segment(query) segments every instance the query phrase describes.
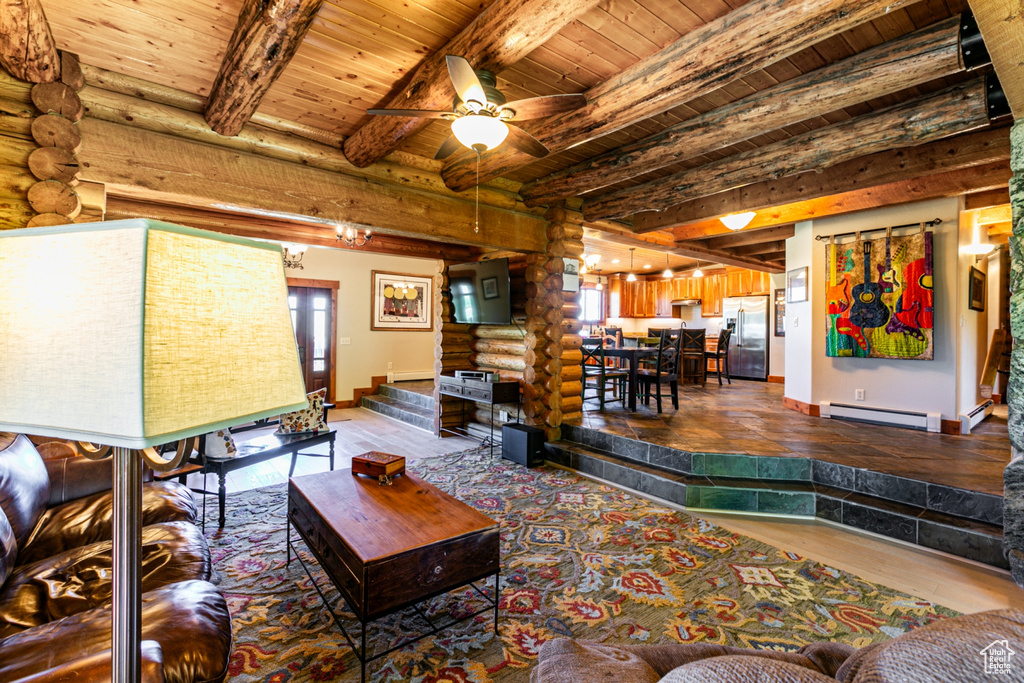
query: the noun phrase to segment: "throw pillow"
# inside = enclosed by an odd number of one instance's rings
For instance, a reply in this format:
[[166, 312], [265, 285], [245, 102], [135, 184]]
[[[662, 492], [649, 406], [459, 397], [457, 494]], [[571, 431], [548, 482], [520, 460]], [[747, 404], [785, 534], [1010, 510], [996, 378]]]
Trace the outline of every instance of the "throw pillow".
[[327, 389], [323, 388], [307, 394], [308, 407], [304, 409], [281, 415], [277, 433], [282, 434], [307, 433], [316, 433], [327, 430], [327, 425], [323, 418], [323, 405], [326, 399]]
[[770, 683], [835, 683], [833, 679], [817, 671], [789, 662], [742, 655], [728, 655], [701, 660], [684, 665], [670, 671], [659, 683], [730, 683], [734, 681], [742, 681]]
[[236, 453], [236, 447], [230, 431], [226, 429], [213, 432], [207, 434], [205, 438], [205, 453], [206, 457], [214, 459], [226, 459], [234, 457]]

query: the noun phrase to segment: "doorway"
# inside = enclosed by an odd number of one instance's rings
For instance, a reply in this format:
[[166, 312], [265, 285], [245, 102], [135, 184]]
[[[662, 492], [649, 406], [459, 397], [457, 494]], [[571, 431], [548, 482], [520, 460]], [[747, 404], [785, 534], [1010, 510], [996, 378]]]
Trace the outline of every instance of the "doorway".
[[327, 402], [333, 402], [335, 395], [335, 354], [334, 333], [337, 310], [337, 283], [320, 281], [307, 281], [289, 278], [288, 300], [306, 392], [312, 392], [327, 387]]

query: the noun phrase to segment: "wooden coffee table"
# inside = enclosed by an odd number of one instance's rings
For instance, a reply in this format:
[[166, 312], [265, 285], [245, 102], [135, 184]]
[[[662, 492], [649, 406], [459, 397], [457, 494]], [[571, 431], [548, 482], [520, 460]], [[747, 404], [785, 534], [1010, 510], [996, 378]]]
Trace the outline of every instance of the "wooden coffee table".
[[[498, 523], [408, 472], [394, 478], [391, 485], [380, 485], [376, 479], [352, 474], [349, 469], [289, 479], [287, 563], [291, 560], [292, 543], [290, 527], [294, 527], [361, 624], [361, 645], [358, 649], [330, 604], [324, 601], [361, 663], [361, 680], [365, 681], [366, 664], [400, 648], [493, 609], [495, 634], [498, 620], [498, 579], [500, 571], [499, 530]], [[473, 584], [473, 588], [484, 598], [488, 605], [475, 613], [437, 628], [418, 606], [420, 602], [491, 576], [495, 576], [495, 594], [491, 599]], [[367, 659], [366, 640], [367, 623], [413, 605], [429, 627], [429, 632], [403, 642], [384, 652]], [[304, 561], [296, 554], [323, 600], [324, 595]]]

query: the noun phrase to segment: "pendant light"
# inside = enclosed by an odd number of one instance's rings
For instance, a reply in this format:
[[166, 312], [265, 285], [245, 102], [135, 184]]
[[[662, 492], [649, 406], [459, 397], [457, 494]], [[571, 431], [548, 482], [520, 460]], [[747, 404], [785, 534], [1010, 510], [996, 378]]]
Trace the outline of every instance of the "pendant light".
[[601, 279], [601, 269], [596, 269], [596, 267], [593, 271], [596, 276], [596, 290], [600, 291], [603, 290], [603, 285]]
[[694, 271], [692, 276], [696, 278], [702, 278], [704, 275], [700, 268], [700, 262], [698, 259], [697, 269]]
[[673, 278], [674, 274], [669, 265], [669, 258], [666, 252], [666, 268], [662, 275], [663, 278]]
[[630, 248], [630, 271], [626, 279], [627, 282], [635, 282], [637, 279], [633, 271], [633, 253], [636, 248]]

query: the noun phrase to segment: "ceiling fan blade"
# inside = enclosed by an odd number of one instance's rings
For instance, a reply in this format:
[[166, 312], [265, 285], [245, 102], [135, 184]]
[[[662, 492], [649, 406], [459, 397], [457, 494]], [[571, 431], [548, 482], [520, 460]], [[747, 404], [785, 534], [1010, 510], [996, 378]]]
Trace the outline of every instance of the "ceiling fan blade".
[[511, 146], [527, 154], [540, 158], [547, 156], [549, 152], [548, 148], [541, 143], [530, 134], [514, 125], [508, 124], [509, 132], [506, 140]]
[[373, 115], [385, 115], [411, 117], [430, 118], [435, 118], [440, 119], [452, 114], [452, 112], [425, 110], [403, 109], [368, 109], [365, 113]]
[[463, 147], [462, 145], [454, 135], [450, 135], [438, 149], [433, 158], [436, 160], [445, 159]]
[[574, 110], [583, 106], [588, 102], [583, 94], [560, 94], [554, 95], [530, 98], [519, 100], [505, 104], [501, 109], [506, 110], [511, 110], [515, 112], [514, 116], [504, 120], [513, 121], [520, 121], [540, 118]]
[[452, 55], [446, 55], [446, 62], [449, 74], [459, 98], [464, 102], [475, 101], [483, 105], [487, 103], [486, 95], [482, 85], [474, 69], [466, 59], [460, 56]]

